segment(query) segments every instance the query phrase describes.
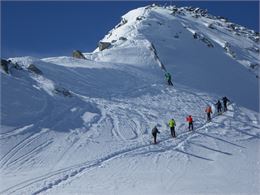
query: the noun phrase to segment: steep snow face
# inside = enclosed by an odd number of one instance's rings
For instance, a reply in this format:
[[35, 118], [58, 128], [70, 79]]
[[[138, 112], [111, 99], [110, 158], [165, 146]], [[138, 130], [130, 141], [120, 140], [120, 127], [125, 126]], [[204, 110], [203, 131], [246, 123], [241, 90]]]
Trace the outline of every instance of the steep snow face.
[[[155, 194], [210, 194], [214, 193], [227, 194], [237, 193], [252, 194], [260, 194], [259, 179], [260, 165], [259, 153], [260, 123], [257, 108], [257, 87], [256, 70], [247, 66], [253, 63], [259, 63], [257, 51], [257, 35], [249, 30], [209, 15], [199, 9], [149, 6], [131, 11], [122, 17], [122, 21], [101, 41], [112, 43], [110, 47], [102, 51], [96, 50], [92, 53], [85, 53], [86, 60], [65, 56], [40, 59], [29, 57], [13, 58], [7, 75], [1, 71], [1, 118], [0, 141], [1, 148], [0, 159], [0, 194]], [[232, 101], [228, 106], [228, 111], [218, 116], [213, 105], [223, 95], [227, 95]], [[168, 123], [170, 118], [175, 118], [177, 138], [173, 139], [170, 134]], [[152, 145], [151, 129], [156, 125], [159, 129], [158, 145]], [[211, 122], [205, 122], [205, 108], [209, 104], [213, 109], [213, 118]], [[194, 117], [194, 132], [188, 131], [186, 121], [188, 114]], [[167, 86], [164, 79], [165, 70], [172, 74], [174, 86]], [[39, 69], [40, 73], [31, 69], [32, 64]]]
[[[107, 41], [113, 43], [111, 48], [95, 55], [101, 61], [109, 61], [122, 62], [121, 59], [127, 59], [127, 62], [137, 66], [141, 64], [148, 64], [151, 68], [154, 63], [150, 60], [149, 55], [153, 59], [154, 55], [151, 49], [151, 43], [156, 50], [159, 60], [172, 75], [175, 82], [200, 90], [216, 94], [220, 96], [227, 95], [240, 104], [254, 110], [258, 111], [259, 105], [258, 83], [259, 59], [259, 35], [250, 30], [222, 19], [221, 20], [207, 14], [201, 15], [197, 9], [187, 8], [176, 8], [170, 7], [167, 9], [159, 7], [144, 7], [130, 12], [122, 17], [124, 22], [116, 28], [111, 31], [102, 41]], [[119, 40], [119, 36], [127, 38], [125, 41]], [[111, 52], [118, 54], [111, 56]], [[135, 56], [135, 60], [131, 58]]]

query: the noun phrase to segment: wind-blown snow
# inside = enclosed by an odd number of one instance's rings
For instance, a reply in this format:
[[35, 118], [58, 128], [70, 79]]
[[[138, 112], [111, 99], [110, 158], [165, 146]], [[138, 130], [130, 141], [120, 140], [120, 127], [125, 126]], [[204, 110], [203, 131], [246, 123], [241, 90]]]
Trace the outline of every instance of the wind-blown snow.
[[[259, 53], [246, 49], [259, 48], [258, 44], [248, 37], [252, 34], [250, 30], [239, 27], [240, 31], [230, 30], [229, 23], [209, 15], [194, 17], [194, 12], [184, 8], [179, 8], [180, 13], [173, 14], [173, 7], [149, 6], [133, 10], [122, 17], [123, 21], [107, 34], [102, 41], [113, 43], [110, 47], [102, 51], [98, 49], [91, 53], [84, 53], [86, 60], [64, 56], [39, 59], [31, 57], [11, 58], [12, 62], [21, 65], [22, 71], [11, 67], [10, 74], [1, 73], [1, 86], [2, 94], [0, 143], [1, 147], [0, 162], [0, 194], [161, 194], [259, 194], [260, 163], [259, 150], [260, 133], [259, 128], [258, 78], [256, 76], [258, 69], [251, 69], [250, 64], [259, 62]], [[215, 102], [225, 95], [232, 101], [228, 107], [228, 111], [218, 116], [214, 107]], [[152, 144], [151, 130], [157, 123], [160, 132], [157, 145]], [[175, 118], [177, 139], [173, 139], [170, 135], [168, 120]], [[205, 109], [207, 105], [211, 105], [214, 112], [212, 122], [206, 123]], [[185, 119], [189, 115], [193, 115], [195, 131], [189, 133]], [[172, 74], [174, 87], [167, 86], [164, 79], [165, 70]], [[34, 74], [27, 69], [30, 64], [34, 64], [42, 71], [42, 75]], [[231, 46], [225, 49], [227, 41]]]

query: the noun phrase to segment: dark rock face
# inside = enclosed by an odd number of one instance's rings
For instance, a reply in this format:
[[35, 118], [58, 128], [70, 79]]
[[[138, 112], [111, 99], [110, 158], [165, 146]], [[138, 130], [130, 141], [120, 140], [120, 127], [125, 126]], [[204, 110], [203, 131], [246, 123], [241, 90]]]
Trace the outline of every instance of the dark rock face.
[[138, 21], [140, 21], [144, 19], [146, 18], [143, 16], [139, 16], [135, 19]]
[[7, 74], [9, 74], [9, 66], [8, 68], [9, 62], [7, 60], [1, 59], [1, 69]]
[[227, 41], [224, 46], [224, 50], [234, 58], [236, 58], [236, 55], [234, 51], [233, 52], [231, 46]]
[[33, 64], [30, 64], [27, 69], [31, 72], [38, 75], [42, 75], [43, 74], [42, 71]]
[[119, 37], [119, 40], [126, 41], [128, 39], [124, 37]]
[[211, 39], [209, 39], [203, 35], [201, 34], [199, 34], [195, 32], [194, 34], [193, 32], [193, 37], [194, 39], [198, 39], [207, 45], [208, 47], [213, 48], [214, 46], [212, 42], [209, 40]]
[[75, 58], [82, 59], [86, 59], [84, 55], [83, 55], [81, 51], [77, 50], [74, 50], [72, 54], [73, 57]]
[[128, 22], [125, 18], [122, 18], [119, 24], [115, 26], [115, 30], [116, 29], [122, 26]]
[[258, 65], [260, 64], [255, 63], [250, 63], [250, 68], [255, 69], [260, 66]]
[[178, 39], [179, 37], [178, 33], [177, 35], [176, 33], [174, 36], [175, 39]]
[[214, 46], [211, 42], [210, 40], [205, 37], [204, 37], [200, 40], [203, 42], [209, 47], [214, 47]]
[[194, 40], [195, 39], [198, 39], [198, 34], [195, 32], [193, 35]]
[[110, 45], [111, 47], [111, 43], [109, 42], [99, 42], [99, 45], [98, 46], [100, 51], [101, 51], [108, 48]]
[[246, 49], [249, 49], [247, 50], [257, 53], [259, 53], [259, 48], [255, 47], [251, 47]]
[[66, 97], [72, 97], [72, 95], [70, 91], [64, 88], [60, 87], [56, 87], [54, 90], [55, 93], [61, 95], [65, 96]]

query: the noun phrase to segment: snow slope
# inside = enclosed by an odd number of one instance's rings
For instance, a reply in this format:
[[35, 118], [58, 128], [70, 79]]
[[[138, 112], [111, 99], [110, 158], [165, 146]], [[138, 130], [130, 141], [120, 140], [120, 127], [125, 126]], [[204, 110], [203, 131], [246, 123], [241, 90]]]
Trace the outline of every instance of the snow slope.
[[[10, 67], [10, 74], [1, 73], [1, 122], [0, 143], [1, 147], [0, 162], [0, 194], [157, 194], [260, 194], [259, 182], [260, 176], [259, 142], [260, 134], [259, 128], [258, 77], [258, 66], [250, 69], [251, 64], [259, 64], [258, 35], [250, 30], [210, 15], [199, 9], [151, 6], [133, 10], [123, 16], [121, 22], [101, 41], [113, 43], [110, 47], [102, 51], [98, 49], [91, 53], [85, 53], [87, 60], [73, 58], [65, 56], [40, 59], [29, 57], [12, 58], [12, 63], [18, 63], [21, 69]], [[226, 112], [219, 116], [215, 112], [212, 122], [206, 124], [204, 110], [208, 104], [213, 105], [222, 95], [227, 95], [232, 101]], [[173, 116], [176, 122], [176, 139], [171, 138], [167, 122]], [[156, 124], [161, 132], [158, 136], [159, 144], [155, 145], [151, 144], [152, 139], [150, 131]], [[185, 117], [189, 114], [193, 115], [195, 132], [188, 132]], [[164, 79], [164, 71], [169, 71], [173, 77], [174, 87], [166, 86]], [[29, 64], [34, 64], [42, 71], [42, 75], [38, 75], [28, 70]], [[230, 30], [230, 24], [236, 25]]]

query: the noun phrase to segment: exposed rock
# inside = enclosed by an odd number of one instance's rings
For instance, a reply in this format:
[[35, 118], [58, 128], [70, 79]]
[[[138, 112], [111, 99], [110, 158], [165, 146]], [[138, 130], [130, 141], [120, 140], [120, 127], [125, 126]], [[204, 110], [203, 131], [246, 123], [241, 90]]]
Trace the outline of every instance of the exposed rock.
[[9, 74], [9, 70], [8, 66], [10, 62], [6, 60], [2, 59], [1, 60], [1, 69], [7, 74]]
[[249, 36], [250, 39], [257, 43], [259, 43], [259, 36]]
[[[191, 7], [185, 7], [186, 10], [191, 12], [195, 10], [195, 8]], [[197, 7], [197, 9], [198, 9], [198, 8]]]
[[151, 7], [160, 7], [160, 4], [153, 3]]
[[137, 21], [140, 21], [146, 18], [143, 16], [139, 16], [137, 17], [136, 18]]
[[17, 63], [15, 63], [14, 68], [18, 70], [22, 70], [23, 68]]
[[84, 55], [83, 55], [81, 51], [77, 50], [74, 50], [72, 54], [73, 57], [75, 58], [82, 59], [86, 59]]
[[198, 35], [195, 31], [195, 33], [193, 33], [193, 37], [194, 39], [198, 39]]
[[23, 69], [17, 62], [14, 64], [12, 64], [12, 68], [15, 68], [17, 70], [23, 70]]
[[125, 18], [122, 18], [119, 24], [115, 26], [115, 30], [116, 29], [122, 26], [128, 22]]
[[178, 11], [178, 8], [177, 7], [173, 7], [172, 10], [172, 11], [171, 15], [175, 15]]
[[214, 25], [212, 24], [214, 23], [210, 23], [209, 25], [208, 23], [208, 28], [213, 29], [215, 29]]
[[27, 69], [31, 72], [38, 75], [42, 75], [43, 74], [42, 71], [33, 64], [30, 64]]
[[178, 39], [180, 37], [178, 36], [180, 35], [176, 34], [175, 33], [174, 38]]
[[124, 37], [119, 37], [119, 40], [126, 41], [128, 39]]
[[226, 52], [232, 56], [234, 59], [236, 56], [236, 55], [234, 51], [232, 51], [231, 46], [228, 42], [225, 42], [224, 48]]
[[260, 66], [258, 65], [260, 64], [255, 63], [250, 63], [250, 68], [254, 69]]
[[235, 24], [231, 23], [230, 23], [226, 26], [229, 28], [233, 30], [238, 30], [238, 28]]
[[102, 50], [106, 49], [111, 46], [111, 43], [109, 42], [102, 42], [100, 41], [98, 46], [100, 51], [104, 51]]
[[259, 53], [259, 48], [255, 47], [249, 47], [251, 48], [246, 48], [249, 50], [256, 53]]
[[60, 87], [56, 87], [54, 90], [55, 93], [58, 94], [62, 95], [66, 97], [72, 97], [72, 95], [70, 91], [64, 88]]
[[207, 46], [213, 48], [214, 46], [212, 42], [207, 38], [203, 35], [199, 34], [195, 32], [194, 34], [193, 32], [193, 37], [194, 39], [198, 39], [205, 43]]
[[192, 16], [192, 17], [197, 18], [199, 18], [201, 16], [197, 14], [193, 15]]
[[221, 16], [217, 16], [217, 19], [221, 20], [223, 22], [228, 22], [228, 19], [225, 17]]
[[214, 47], [214, 46], [211, 42], [210, 40], [205, 37], [204, 37], [200, 39], [202, 40], [200, 41], [204, 41], [202, 42], [207, 43], [205, 44], [209, 47]]

